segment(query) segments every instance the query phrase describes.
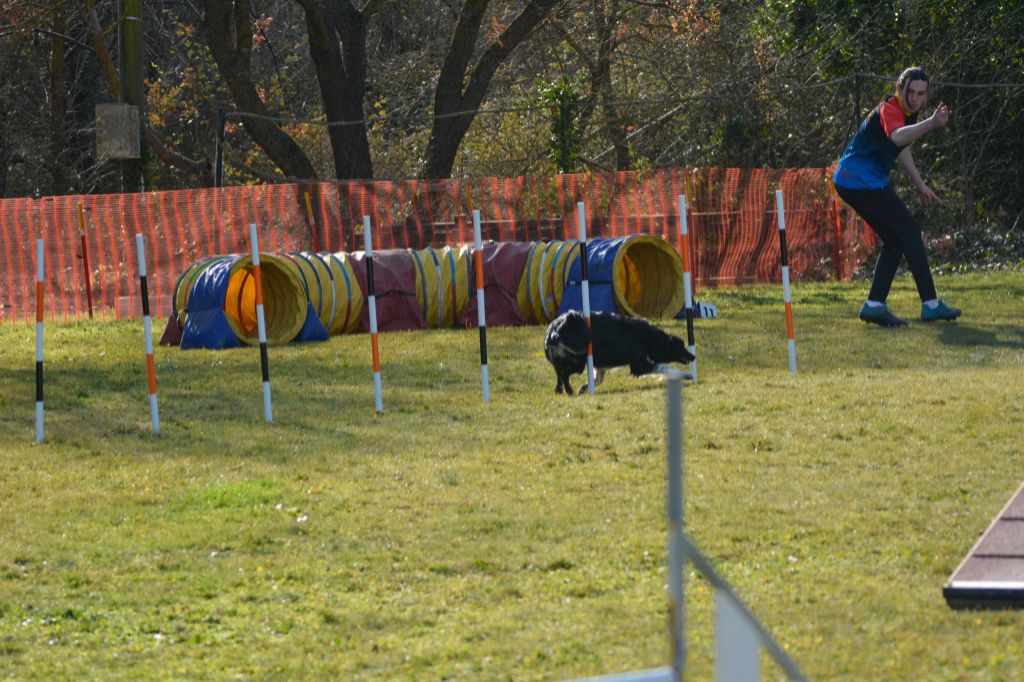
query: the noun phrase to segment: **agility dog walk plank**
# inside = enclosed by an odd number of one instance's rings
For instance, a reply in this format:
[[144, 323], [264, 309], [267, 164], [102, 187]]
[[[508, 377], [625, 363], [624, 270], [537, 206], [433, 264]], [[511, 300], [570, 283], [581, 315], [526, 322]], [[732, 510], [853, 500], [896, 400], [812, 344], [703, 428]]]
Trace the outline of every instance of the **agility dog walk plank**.
[[1003, 509], [995, 518], [982, 536], [956, 569], [943, 589], [943, 595], [951, 608], [1024, 608], [1024, 485], [1022, 485]]

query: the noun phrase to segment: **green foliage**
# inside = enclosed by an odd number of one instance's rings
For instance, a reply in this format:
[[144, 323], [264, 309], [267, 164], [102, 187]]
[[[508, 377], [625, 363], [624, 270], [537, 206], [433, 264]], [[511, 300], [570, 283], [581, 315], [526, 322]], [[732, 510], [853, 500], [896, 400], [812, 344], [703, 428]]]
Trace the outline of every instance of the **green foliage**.
[[542, 101], [551, 108], [551, 135], [549, 143], [550, 155], [560, 173], [571, 173], [577, 171], [580, 137], [577, 127], [580, 105], [580, 99], [572, 82], [565, 77], [557, 81], [541, 85], [539, 92]]
[[843, 75], [854, 72], [886, 73], [898, 70], [907, 58], [908, 48], [906, 41], [907, 3], [899, 0], [882, 2], [870, 0], [768, 0], [756, 9], [754, 22], [755, 34], [774, 40], [782, 53], [809, 54], [823, 76]]
[[[269, 349], [275, 422], [263, 422], [258, 350], [197, 351], [157, 348], [156, 364], [163, 433], [150, 433], [141, 323], [46, 323], [46, 444], [33, 446], [33, 326], [0, 324], [0, 675], [14, 679], [150, 679], [563, 679], [666, 665], [664, 390], [660, 382], [611, 371], [596, 396], [556, 396], [552, 371], [542, 356], [542, 326], [489, 329], [490, 405], [480, 400], [477, 334], [466, 330], [390, 333], [380, 336], [385, 412], [374, 413], [368, 336], [362, 334]], [[792, 291], [800, 374], [788, 373], [781, 289], [775, 286], [702, 290], [698, 297], [718, 305], [719, 318], [696, 321], [700, 382], [685, 389], [687, 531], [811, 680], [1017, 679], [1024, 673], [1021, 612], [953, 613], [942, 601], [940, 587], [1022, 480], [1024, 412], [1024, 286], [1018, 271], [938, 277], [940, 294], [966, 311], [961, 321], [886, 331], [856, 320], [865, 283], [795, 283]], [[691, 678], [713, 678], [713, 610], [707, 583], [688, 581]], [[898, 278], [889, 303], [908, 319], [918, 307], [912, 281]], [[682, 321], [665, 321], [666, 328], [684, 335]], [[764, 657], [764, 675], [780, 676]]]

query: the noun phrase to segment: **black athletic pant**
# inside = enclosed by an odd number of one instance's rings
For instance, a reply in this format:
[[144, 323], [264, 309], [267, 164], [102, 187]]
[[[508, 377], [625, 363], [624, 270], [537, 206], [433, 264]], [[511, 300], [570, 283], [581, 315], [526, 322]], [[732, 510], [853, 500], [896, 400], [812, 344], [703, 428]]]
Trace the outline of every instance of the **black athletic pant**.
[[890, 187], [872, 190], [853, 190], [836, 185], [836, 189], [841, 198], [861, 216], [883, 242], [876, 264], [873, 280], [868, 299], [885, 303], [902, 256], [905, 256], [922, 301], [935, 299], [937, 296], [926, 253], [921, 229], [903, 202]]

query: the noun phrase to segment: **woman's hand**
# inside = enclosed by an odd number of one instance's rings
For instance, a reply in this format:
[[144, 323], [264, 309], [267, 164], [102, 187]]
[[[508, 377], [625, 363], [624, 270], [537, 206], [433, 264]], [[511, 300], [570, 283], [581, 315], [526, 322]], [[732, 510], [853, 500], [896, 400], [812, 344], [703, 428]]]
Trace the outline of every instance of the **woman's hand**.
[[941, 203], [940, 198], [925, 184], [922, 181], [916, 188], [921, 200], [927, 203]]
[[928, 119], [931, 124], [933, 129], [944, 127], [947, 123], [949, 118], [949, 109], [945, 104], [940, 102], [933, 114]]

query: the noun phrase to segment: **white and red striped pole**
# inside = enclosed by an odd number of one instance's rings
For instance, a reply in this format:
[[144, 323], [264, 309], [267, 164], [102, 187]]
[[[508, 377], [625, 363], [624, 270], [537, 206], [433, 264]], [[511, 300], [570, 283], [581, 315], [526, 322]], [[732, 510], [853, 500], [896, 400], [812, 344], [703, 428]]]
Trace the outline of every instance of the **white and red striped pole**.
[[255, 285], [255, 299], [259, 346], [260, 346], [262, 381], [265, 421], [272, 422], [272, 407], [267, 347], [266, 325], [263, 298], [263, 292], [259, 253], [259, 243], [256, 223], [249, 223], [249, 233], [252, 255], [253, 274]]
[[44, 439], [44, 413], [43, 390], [43, 317], [44, 295], [44, 280], [45, 260], [43, 239], [36, 239], [36, 443], [42, 443]]
[[[588, 273], [587, 252], [586, 210], [584, 202], [577, 202], [577, 210], [580, 246], [583, 314], [589, 327], [592, 323], [590, 305]], [[595, 394], [593, 349], [592, 342], [588, 342], [587, 353], [587, 378], [588, 394]]]
[[[686, 196], [681, 193], [678, 197], [678, 204], [680, 228], [680, 240], [682, 255], [685, 310], [685, 316], [687, 328], [688, 350], [692, 355], [696, 356], [694, 328], [694, 313], [690, 264], [690, 251], [687, 208]], [[696, 358], [690, 362], [691, 381], [697, 382], [697, 369]]]
[[378, 336], [378, 327], [375, 290], [373, 271], [373, 246], [371, 220], [367, 214], [363, 218], [367, 281], [367, 296], [369, 316], [375, 401], [375, 408], [378, 413], [383, 412], [381, 369]]
[[794, 330], [790, 288], [788, 253], [786, 238], [783, 193], [779, 188], [775, 194], [776, 200], [778, 228], [780, 237], [780, 251], [782, 278], [788, 342], [789, 366], [791, 373], [796, 374], [797, 369]]
[[487, 352], [483, 262], [482, 245], [482, 235], [479, 210], [474, 209], [472, 213], [474, 232], [475, 251], [474, 257], [480, 348], [481, 374], [483, 402], [488, 404], [490, 397]]
[[159, 434], [160, 428], [153, 345], [152, 340], [152, 326], [149, 303], [145, 251], [144, 243], [142, 234], [136, 233], [136, 240], [140, 285], [140, 296], [142, 304], [149, 398], [152, 427], [155, 434]]

